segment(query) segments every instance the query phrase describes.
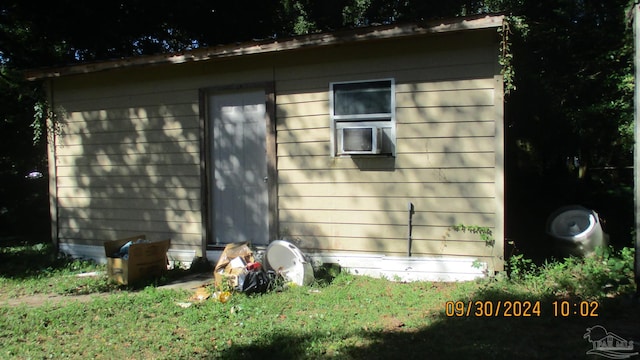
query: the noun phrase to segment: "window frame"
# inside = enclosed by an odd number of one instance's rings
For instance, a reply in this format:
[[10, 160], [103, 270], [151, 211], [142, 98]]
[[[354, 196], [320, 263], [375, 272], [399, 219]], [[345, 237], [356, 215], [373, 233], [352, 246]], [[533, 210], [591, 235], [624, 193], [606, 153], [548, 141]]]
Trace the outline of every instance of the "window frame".
[[[330, 119], [331, 141], [331, 157], [338, 157], [365, 156], [395, 156], [396, 130], [396, 87], [394, 78], [379, 78], [375, 79], [331, 82], [329, 85], [329, 103]], [[336, 103], [335, 98], [335, 89], [336, 85], [360, 84], [371, 83], [381, 83], [388, 82], [390, 93], [390, 113], [384, 113], [361, 114], [343, 115], [336, 115], [335, 110]], [[373, 126], [380, 128], [382, 132], [388, 129], [387, 134], [392, 144], [389, 144], [391, 151], [385, 153], [361, 155], [357, 154], [343, 154], [339, 153], [338, 134], [339, 129], [351, 127], [366, 127]]]

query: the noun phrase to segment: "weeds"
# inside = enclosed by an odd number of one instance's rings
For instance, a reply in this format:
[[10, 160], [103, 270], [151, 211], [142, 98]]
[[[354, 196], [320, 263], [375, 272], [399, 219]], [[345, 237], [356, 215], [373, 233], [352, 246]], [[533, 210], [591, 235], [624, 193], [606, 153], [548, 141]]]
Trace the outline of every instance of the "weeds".
[[596, 251], [597, 255], [588, 256], [583, 258], [570, 257], [562, 260], [550, 261], [538, 266], [522, 255], [514, 255], [508, 260], [507, 267], [511, 284], [528, 288], [538, 294], [546, 296], [576, 297], [586, 299], [594, 299], [632, 293], [636, 288], [632, 280], [634, 276], [633, 267], [634, 249], [626, 247], [618, 251], [610, 247]]
[[[624, 249], [599, 256], [582, 259], [572, 258], [537, 265], [523, 256], [515, 256], [508, 261], [509, 275], [462, 283], [396, 282], [353, 275], [334, 266], [318, 267], [318, 281], [311, 286], [286, 287], [257, 296], [233, 295], [226, 304], [208, 299], [185, 308], [178, 306], [192, 295], [188, 291], [159, 289], [155, 282], [139, 289], [124, 288], [84, 303], [71, 302], [49, 303], [34, 307], [0, 305], [0, 354], [7, 358], [187, 358], [191, 359], [278, 358], [334, 358], [357, 359], [402, 357], [408, 359], [429, 358], [575, 358], [583, 356], [592, 345], [583, 339], [584, 329], [597, 323], [606, 324], [607, 329], [625, 338], [640, 339], [640, 333], [635, 332], [640, 318], [640, 308], [619, 306], [616, 299], [633, 290], [633, 249]], [[49, 264], [30, 270], [29, 275], [11, 277], [0, 262], [0, 290], [16, 293], [26, 292], [23, 282], [33, 282], [26, 289], [44, 291], [77, 291], [79, 285], [87, 293], [103, 291], [102, 277], [78, 278], [74, 275], [81, 271], [102, 270], [100, 266], [67, 259], [51, 259]], [[453, 317], [445, 315], [445, 303], [494, 302], [508, 299], [542, 301], [542, 316], [529, 318], [501, 317]], [[553, 299], [566, 298], [598, 299], [602, 304], [601, 317], [594, 319], [567, 318], [555, 319], [549, 308]], [[19, 252], [46, 254], [47, 248], [8, 250], [17, 262]]]
[[459, 224], [451, 227], [454, 231], [463, 233], [468, 232], [474, 234], [479, 235], [480, 239], [485, 242], [486, 246], [495, 246], [495, 240], [491, 228], [484, 226]]

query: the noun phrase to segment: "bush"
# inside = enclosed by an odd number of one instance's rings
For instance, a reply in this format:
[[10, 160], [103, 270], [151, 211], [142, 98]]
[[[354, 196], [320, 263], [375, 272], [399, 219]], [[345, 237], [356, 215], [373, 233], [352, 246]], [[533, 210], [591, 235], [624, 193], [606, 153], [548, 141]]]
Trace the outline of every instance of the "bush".
[[508, 261], [507, 266], [509, 277], [513, 284], [526, 287], [540, 295], [568, 297], [577, 297], [585, 299], [612, 296], [619, 294], [626, 294], [635, 291], [634, 276], [634, 248], [625, 247], [617, 252], [610, 247], [598, 252], [602, 255], [595, 255], [582, 258], [570, 257], [565, 259], [548, 262], [538, 266], [534, 264], [532, 260], [525, 258], [521, 255], [512, 256]]

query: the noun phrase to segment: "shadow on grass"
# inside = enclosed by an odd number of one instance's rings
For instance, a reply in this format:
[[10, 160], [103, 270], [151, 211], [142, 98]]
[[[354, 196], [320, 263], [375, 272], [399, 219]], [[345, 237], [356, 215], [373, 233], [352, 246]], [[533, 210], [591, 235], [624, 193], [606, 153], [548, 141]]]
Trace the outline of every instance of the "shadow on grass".
[[326, 286], [330, 285], [333, 281], [341, 272], [341, 268], [339, 264], [329, 263], [325, 263], [318, 267], [314, 268], [314, 273], [315, 283], [319, 286]]
[[[78, 260], [58, 252], [53, 244], [28, 241], [23, 238], [0, 238], [0, 278], [15, 280], [26, 283], [32, 280], [36, 280], [33, 286], [44, 287], [55, 293], [66, 295], [82, 295], [94, 293], [106, 293], [116, 291], [137, 291], [147, 287], [164, 285], [193, 273], [191, 270], [176, 269], [169, 271], [159, 278], [146, 279], [130, 285], [119, 285], [112, 282], [107, 278], [106, 266], [97, 264], [90, 260]], [[67, 275], [72, 276], [96, 271], [97, 275], [84, 277], [78, 277], [71, 281], [65, 281], [66, 287], [56, 278]]]
[[70, 263], [71, 259], [65, 257], [59, 256], [53, 244], [47, 243], [43, 243], [31, 242], [20, 239], [8, 238], [10, 239], [2, 238], [0, 244], [0, 276], [8, 278], [23, 279], [35, 277], [46, 273], [50, 273], [55, 270], [64, 268]]
[[[594, 347], [584, 337], [587, 328], [600, 325], [624, 339], [633, 340], [636, 345], [634, 351], [640, 351], [640, 304], [633, 304], [628, 296], [610, 299], [599, 305], [597, 317], [583, 317], [571, 313], [568, 317], [554, 314], [553, 299], [529, 297], [515, 297], [510, 293], [499, 290], [488, 290], [471, 301], [496, 305], [498, 301], [529, 301], [540, 304], [540, 313], [527, 317], [505, 316], [504, 309], [496, 316], [465, 316], [447, 316], [444, 309], [439, 313], [424, 319], [425, 325], [413, 330], [402, 326], [373, 331], [365, 329], [348, 332], [337, 329], [331, 334], [322, 334], [312, 329], [303, 333], [277, 333], [260, 342], [249, 345], [233, 345], [220, 356], [225, 359], [248, 358], [272, 358], [291, 359], [314, 358], [371, 359], [472, 359], [585, 359], [587, 351]], [[469, 299], [452, 300], [468, 304]]]

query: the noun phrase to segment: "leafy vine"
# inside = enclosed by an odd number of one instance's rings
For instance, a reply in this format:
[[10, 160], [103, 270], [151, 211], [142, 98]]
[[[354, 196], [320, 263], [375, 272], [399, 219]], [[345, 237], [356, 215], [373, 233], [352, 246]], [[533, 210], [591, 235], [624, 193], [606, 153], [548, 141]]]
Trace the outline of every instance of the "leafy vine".
[[460, 225], [455, 225], [451, 227], [453, 231], [460, 232], [467, 232], [479, 235], [481, 240], [485, 242], [486, 246], [495, 246], [495, 240], [491, 228], [484, 226], [471, 225], [467, 225], [459, 224]]
[[500, 44], [500, 49], [498, 62], [501, 67], [501, 75], [503, 76], [504, 90], [505, 97], [516, 90], [515, 79], [515, 68], [513, 64], [513, 59], [514, 57], [511, 46], [513, 41], [514, 34], [514, 30], [519, 32], [520, 36], [526, 36], [529, 28], [522, 17], [514, 16], [509, 16], [504, 19], [501, 27], [499, 27], [497, 31], [501, 37]]

